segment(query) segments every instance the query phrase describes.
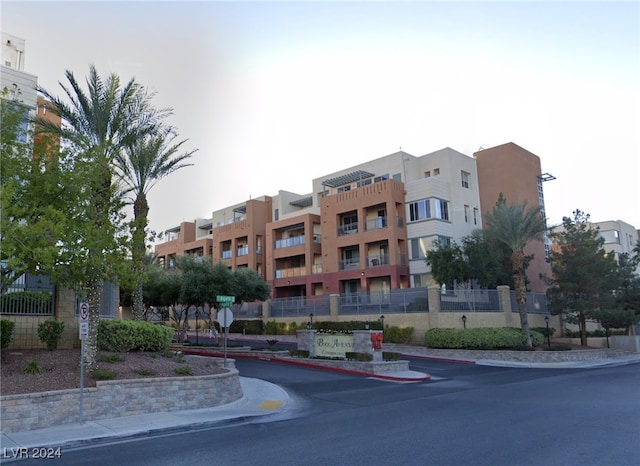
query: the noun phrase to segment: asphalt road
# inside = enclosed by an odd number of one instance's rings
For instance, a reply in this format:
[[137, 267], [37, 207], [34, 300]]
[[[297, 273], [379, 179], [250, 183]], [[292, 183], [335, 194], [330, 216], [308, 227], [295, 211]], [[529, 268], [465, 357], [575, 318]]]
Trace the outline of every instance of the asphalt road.
[[260, 378], [283, 386], [293, 398], [292, 409], [285, 415], [249, 422], [101, 445], [65, 452], [59, 464], [72, 465], [338, 465], [540, 465], [623, 466], [640, 464], [638, 445], [640, 438], [640, 364], [577, 370], [490, 367], [413, 359], [410, 369], [431, 373], [433, 381], [416, 383], [396, 383], [270, 362], [238, 359], [235, 363], [243, 376]]

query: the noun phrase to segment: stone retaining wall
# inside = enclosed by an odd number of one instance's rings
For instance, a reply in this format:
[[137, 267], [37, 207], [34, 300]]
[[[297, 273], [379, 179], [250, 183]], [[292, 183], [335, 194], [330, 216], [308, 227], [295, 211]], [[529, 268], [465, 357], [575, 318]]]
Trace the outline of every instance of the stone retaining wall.
[[[446, 358], [468, 360], [494, 360], [537, 363], [567, 362], [582, 361], [601, 360], [619, 356], [626, 353], [610, 349], [592, 349], [572, 351], [522, 351], [500, 350], [473, 350], [433, 349], [430, 348], [418, 353], [425, 356], [432, 356], [440, 358]], [[413, 353], [418, 354], [415, 350]]]
[[[238, 371], [234, 368], [225, 373], [213, 375], [102, 381], [96, 382], [96, 387], [85, 388], [83, 395], [83, 420], [90, 421], [132, 415], [212, 407], [233, 402], [243, 396]], [[0, 419], [2, 419], [2, 433], [7, 433], [37, 429], [79, 421], [79, 411], [80, 389], [72, 389], [28, 394], [0, 396]]]

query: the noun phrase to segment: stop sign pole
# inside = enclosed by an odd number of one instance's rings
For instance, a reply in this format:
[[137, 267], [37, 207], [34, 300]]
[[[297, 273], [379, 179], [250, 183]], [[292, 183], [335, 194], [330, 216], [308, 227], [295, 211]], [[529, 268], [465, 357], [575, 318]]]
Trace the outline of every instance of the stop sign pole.
[[223, 365], [226, 369], [227, 351], [227, 343], [228, 333], [229, 327], [233, 321], [233, 313], [229, 308], [235, 301], [235, 296], [217, 295], [216, 298], [219, 308], [217, 319], [220, 323], [220, 312], [222, 312], [222, 324], [224, 328], [224, 356]]

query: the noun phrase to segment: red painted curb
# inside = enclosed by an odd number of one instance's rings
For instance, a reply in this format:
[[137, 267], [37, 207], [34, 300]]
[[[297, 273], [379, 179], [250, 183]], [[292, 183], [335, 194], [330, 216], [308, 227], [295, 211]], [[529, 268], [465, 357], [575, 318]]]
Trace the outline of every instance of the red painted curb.
[[[359, 371], [315, 364], [307, 362], [290, 359], [283, 359], [279, 358], [251, 355], [246, 355], [235, 353], [231, 356], [235, 359], [241, 358], [244, 359], [250, 359], [263, 360], [312, 368], [348, 374], [401, 382], [413, 382], [431, 380], [431, 376], [425, 373], [425, 377], [417, 378], [413, 378], [389, 376]], [[185, 349], [180, 349], [180, 351], [186, 354], [221, 357], [223, 353]], [[230, 357], [228, 353], [226, 357]]]

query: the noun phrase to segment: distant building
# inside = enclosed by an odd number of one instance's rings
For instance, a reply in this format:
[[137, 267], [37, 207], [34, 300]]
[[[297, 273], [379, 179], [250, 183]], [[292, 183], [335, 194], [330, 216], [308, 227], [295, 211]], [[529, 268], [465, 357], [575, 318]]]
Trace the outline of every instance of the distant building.
[[[545, 211], [543, 183], [556, 178], [546, 173], [542, 173], [540, 160], [538, 156], [509, 141], [509, 143], [494, 147], [480, 150], [474, 153], [477, 165], [481, 209], [483, 213], [492, 211], [501, 193], [506, 197], [507, 204], [519, 204], [526, 202], [528, 206], [540, 206], [542, 214], [546, 218]], [[543, 241], [530, 243], [525, 249], [525, 254], [533, 254], [534, 257], [527, 270], [527, 277], [529, 281], [530, 290], [534, 292], [545, 293], [547, 288], [540, 275], [552, 276], [549, 262], [550, 242], [546, 234]]]

